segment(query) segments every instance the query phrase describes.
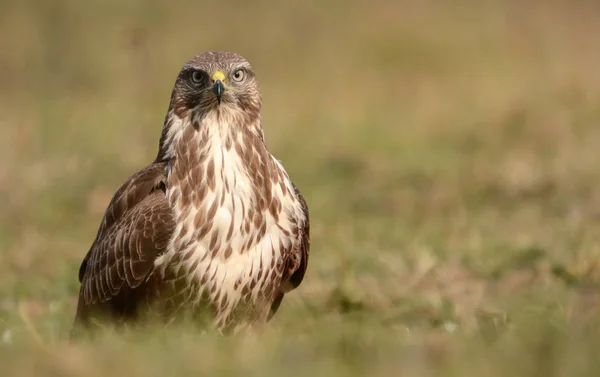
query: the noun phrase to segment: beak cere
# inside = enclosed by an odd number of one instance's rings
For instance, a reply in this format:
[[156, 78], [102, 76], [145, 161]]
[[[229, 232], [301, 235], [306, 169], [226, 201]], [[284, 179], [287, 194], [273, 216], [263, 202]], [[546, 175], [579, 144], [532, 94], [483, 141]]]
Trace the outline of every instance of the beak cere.
[[224, 86], [225, 77], [224, 73], [218, 70], [213, 73], [211, 78], [213, 83], [212, 92], [216, 95], [219, 106], [221, 102], [221, 98], [225, 90], [225, 84]]

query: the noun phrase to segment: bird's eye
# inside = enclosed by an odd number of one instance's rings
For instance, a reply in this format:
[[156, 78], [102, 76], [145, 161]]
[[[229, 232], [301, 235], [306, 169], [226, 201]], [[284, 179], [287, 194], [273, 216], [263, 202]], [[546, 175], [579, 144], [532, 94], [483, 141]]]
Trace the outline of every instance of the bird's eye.
[[233, 77], [234, 81], [239, 82], [241, 82], [245, 77], [245, 71], [242, 69], [238, 69], [233, 73]]
[[192, 78], [193, 83], [198, 84], [202, 83], [203, 79], [203, 75], [201, 71], [193, 71], [191, 78]]

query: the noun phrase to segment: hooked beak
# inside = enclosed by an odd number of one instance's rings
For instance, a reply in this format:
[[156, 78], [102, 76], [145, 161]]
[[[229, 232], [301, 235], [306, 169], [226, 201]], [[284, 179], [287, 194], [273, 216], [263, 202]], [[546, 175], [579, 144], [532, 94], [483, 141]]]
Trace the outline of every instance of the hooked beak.
[[220, 71], [215, 71], [211, 77], [213, 82], [212, 91], [216, 96], [217, 98], [218, 103], [220, 106], [222, 96], [225, 91], [226, 88], [224, 84], [225, 79], [225, 75]]
[[212, 88], [213, 93], [216, 95], [218, 103], [219, 105], [221, 102], [221, 97], [225, 90], [225, 87], [221, 80], [216, 80]]

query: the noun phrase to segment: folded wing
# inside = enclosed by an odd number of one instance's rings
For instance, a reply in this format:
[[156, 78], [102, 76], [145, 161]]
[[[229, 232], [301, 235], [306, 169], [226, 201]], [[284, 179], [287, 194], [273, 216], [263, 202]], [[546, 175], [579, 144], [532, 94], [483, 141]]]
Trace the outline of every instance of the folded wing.
[[76, 324], [88, 325], [92, 318], [108, 317], [114, 320], [127, 320], [136, 316], [140, 305], [150, 304], [157, 288], [151, 278], [154, 267], [154, 260], [165, 252], [175, 226], [172, 212], [168, 204], [165, 194], [166, 173], [164, 164], [155, 163], [129, 178], [115, 194], [107, 209], [96, 238], [81, 265], [79, 272], [79, 279], [81, 283], [76, 319]]

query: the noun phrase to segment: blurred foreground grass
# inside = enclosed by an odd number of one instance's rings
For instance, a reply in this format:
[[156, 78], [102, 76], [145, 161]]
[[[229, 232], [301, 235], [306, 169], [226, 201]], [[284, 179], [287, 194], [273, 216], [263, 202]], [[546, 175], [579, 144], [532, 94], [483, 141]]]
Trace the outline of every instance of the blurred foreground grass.
[[[74, 0], [38, 1], [4, 1], [0, 3], [0, 198], [0, 363], [3, 376], [82, 376], [243, 375], [498, 376], [588, 376], [600, 373], [598, 320], [600, 268], [600, 170], [596, 161], [600, 144], [600, 6], [594, 2], [455, 1], [319, 2], [256, 3], [133, 1], [78, 2]], [[312, 253], [306, 281], [288, 299], [263, 336], [224, 339], [177, 329], [155, 334], [108, 335], [92, 343], [70, 344], [65, 340], [74, 314], [78, 266], [93, 238], [108, 199], [124, 179], [154, 158], [171, 87], [181, 65], [193, 54], [210, 49], [238, 51], [252, 62], [261, 83], [267, 142], [272, 152], [281, 159], [310, 204], [312, 224]]]

